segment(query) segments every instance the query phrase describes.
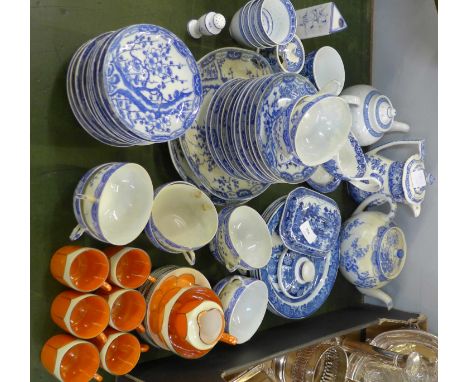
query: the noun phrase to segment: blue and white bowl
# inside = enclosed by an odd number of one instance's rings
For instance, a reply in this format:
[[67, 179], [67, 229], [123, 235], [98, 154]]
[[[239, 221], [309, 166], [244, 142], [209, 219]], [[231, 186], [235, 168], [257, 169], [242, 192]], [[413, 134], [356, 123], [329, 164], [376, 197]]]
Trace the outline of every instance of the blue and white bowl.
[[251, 0], [235, 13], [231, 22], [229, 30], [232, 37], [239, 43], [245, 46], [253, 48], [263, 48], [272, 47], [286, 44], [293, 39], [297, 26], [296, 13], [292, 3], [288, 0]]
[[184, 43], [171, 32], [159, 26], [148, 24], [139, 24], [126, 27], [116, 31], [103, 34], [86, 43], [76, 51], [70, 63], [67, 74], [67, 92], [70, 105], [77, 120], [90, 135], [105, 144], [120, 147], [164, 142], [175, 139], [182, 135], [193, 122], [200, 108], [202, 97], [202, 89], [200, 75], [195, 59]]
[[74, 211], [78, 224], [70, 236], [70, 240], [77, 240], [85, 231], [93, 237], [101, 241], [115, 245], [125, 245], [136, 239], [143, 230], [147, 220], [151, 214], [152, 198], [152, 184], [149, 175], [143, 167], [134, 163], [120, 163], [116, 162], [95, 167], [84, 175], [75, 190], [74, 197]]
[[339, 84], [335, 91], [335, 95], [339, 95], [343, 89], [345, 81], [345, 70], [343, 62], [339, 53], [333, 48], [329, 46], [324, 46], [317, 50], [311, 52], [306, 55], [304, 66], [300, 74], [307, 78], [320, 90], [325, 89], [331, 82], [335, 82]]
[[220, 212], [219, 217], [218, 231], [210, 245], [210, 249], [217, 261], [226, 266], [229, 272], [233, 272], [238, 269], [245, 270], [251, 270], [260, 268], [267, 264], [271, 255], [271, 236], [263, 219], [260, 214], [250, 207], [246, 206], [230, 207], [225, 208]]
[[257, 279], [244, 277], [235, 275], [225, 278], [216, 284], [213, 289], [220, 299], [222, 303], [226, 325], [225, 326], [225, 331], [237, 338], [237, 343], [240, 344], [247, 342], [256, 332], [262, 323], [268, 304], [268, 291], [264, 282]]

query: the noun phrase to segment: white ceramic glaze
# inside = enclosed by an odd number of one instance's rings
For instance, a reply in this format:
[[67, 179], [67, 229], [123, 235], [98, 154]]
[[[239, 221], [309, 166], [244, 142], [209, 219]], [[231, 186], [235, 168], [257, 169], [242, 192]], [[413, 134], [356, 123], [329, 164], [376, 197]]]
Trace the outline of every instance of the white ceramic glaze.
[[390, 99], [371, 86], [367, 85], [354, 85], [343, 90], [342, 95], [355, 97], [360, 102], [350, 105], [353, 118], [352, 131], [361, 146], [367, 146], [376, 142], [387, 132], [395, 131], [404, 132], [408, 132], [410, 127], [405, 123], [395, 121], [396, 111], [391, 102]]
[[[387, 196], [375, 193], [360, 204], [351, 217], [343, 224], [340, 236], [340, 270], [343, 276], [350, 282], [354, 284], [361, 293], [382, 300], [390, 310], [393, 305], [391, 297], [380, 289], [398, 276], [404, 267], [407, 254], [404, 232], [393, 223], [397, 205]], [[390, 211], [386, 213], [378, 211], [365, 211], [368, 206], [374, 204], [386, 204], [390, 204]]]
[[268, 303], [268, 291], [264, 282], [256, 279], [239, 276], [233, 276], [221, 281], [227, 283], [218, 293], [223, 306], [224, 314], [226, 322], [226, 331], [230, 334], [237, 338], [237, 343], [240, 344], [247, 342], [257, 331], [264, 317]]
[[291, 139], [298, 157], [305, 165], [312, 166], [318, 165], [332, 159], [346, 142], [350, 131], [352, 119], [347, 102], [341, 98], [326, 94], [324, 95], [304, 96], [296, 105], [292, 111], [291, 116], [291, 126], [290, 133]]
[[142, 166], [134, 163], [114, 163], [100, 169], [90, 180], [86, 185], [83, 193], [75, 196], [75, 198], [80, 198], [85, 223], [92, 232], [101, 240], [116, 245], [124, 245], [134, 240], [142, 231], [150, 214], [152, 202], [152, 183], [148, 173]]
[[[434, 182], [434, 177], [425, 168], [424, 161], [425, 157], [424, 140], [410, 140], [406, 141], [395, 141], [376, 147], [365, 154], [369, 164], [366, 173], [366, 177], [374, 179], [379, 179], [382, 185], [381, 189], [377, 190], [366, 190], [361, 187], [361, 182], [353, 182], [349, 189], [351, 195], [356, 202], [361, 202], [373, 192], [379, 192], [389, 196], [396, 202], [404, 203], [412, 210], [414, 217], [418, 217], [421, 211], [421, 207], [425, 197], [426, 188]], [[416, 153], [412, 155], [403, 161], [390, 159], [379, 153], [382, 151], [393, 147], [394, 148], [409, 147], [415, 149]]]
[[[170, 251], [186, 252], [195, 250], [209, 243], [213, 238], [216, 233], [218, 226], [218, 216], [215, 206], [206, 194], [192, 184], [185, 182], [173, 182], [160, 187], [155, 192], [149, 225], [152, 233], [161, 244]], [[148, 228], [146, 232], [148, 234]]]

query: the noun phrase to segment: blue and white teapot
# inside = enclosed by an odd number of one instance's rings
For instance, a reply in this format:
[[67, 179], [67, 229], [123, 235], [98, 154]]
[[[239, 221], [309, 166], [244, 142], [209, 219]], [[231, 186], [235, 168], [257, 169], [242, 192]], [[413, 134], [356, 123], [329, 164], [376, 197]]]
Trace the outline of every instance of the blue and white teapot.
[[[425, 155], [424, 144], [424, 140], [409, 140], [407, 141], [396, 141], [382, 145], [373, 149], [366, 153], [367, 167], [365, 177], [379, 179], [383, 186], [378, 192], [391, 197], [393, 201], [408, 205], [412, 210], [414, 217], [418, 217], [421, 210], [421, 206], [425, 196], [426, 187], [434, 182], [434, 177], [426, 171], [424, 163]], [[415, 146], [417, 149], [417, 153], [411, 156], [405, 161], [397, 161], [391, 160], [379, 154], [382, 150], [398, 146]], [[352, 198], [359, 203], [371, 195], [375, 193], [370, 190], [365, 190], [354, 182], [348, 184], [348, 190]]]
[[[378, 299], [385, 303], [389, 310], [393, 307], [392, 298], [380, 289], [398, 276], [404, 267], [407, 251], [405, 236], [402, 230], [393, 223], [397, 205], [387, 196], [382, 194], [374, 194], [361, 203], [350, 218], [343, 224], [340, 236], [340, 270], [342, 274], [349, 282], [353, 283], [362, 294]], [[389, 203], [390, 210], [388, 214], [378, 211], [365, 211], [368, 206]]]

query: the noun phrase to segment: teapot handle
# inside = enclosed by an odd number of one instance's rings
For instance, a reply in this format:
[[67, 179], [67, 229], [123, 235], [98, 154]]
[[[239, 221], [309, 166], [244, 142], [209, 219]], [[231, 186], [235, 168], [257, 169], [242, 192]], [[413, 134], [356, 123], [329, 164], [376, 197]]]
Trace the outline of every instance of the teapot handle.
[[383, 186], [382, 181], [377, 178], [370, 176], [366, 177], [358, 178], [351, 178], [347, 179], [347, 181], [357, 188], [366, 192], [379, 192], [382, 188]]
[[387, 218], [389, 222], [393, 220], [395, 216], [397, 206], [395, 202], [388, 196], [384, 194], [373, 194], [367, 198], [357, 207], [352, 216], [354, 216], [364, 211], [368, 207], [375, 202], [375, 205], [381, 205], [387, 203], [390, 205], [390, 210], [387, 214]]
[[419, 150], [419, 154], [424, 160], [424, 139], [420, 140], [413, 140], [395, 141], [384, 144], [374, 148], [366, 153], [366, 155], [374, 155], [383, 150], [392, 147], [396, 146], [417, 145]]

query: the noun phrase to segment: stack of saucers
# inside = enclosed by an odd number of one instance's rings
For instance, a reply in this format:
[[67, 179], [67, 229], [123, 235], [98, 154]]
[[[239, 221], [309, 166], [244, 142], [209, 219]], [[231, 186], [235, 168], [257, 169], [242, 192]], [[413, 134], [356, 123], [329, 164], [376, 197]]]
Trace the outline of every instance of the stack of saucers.
[[228, 47], [219, 49], [209, 53], [198, 61], [203, 89], [203, 98], [199, 113], [194, 122], [179, 140], [169, 142], [169, 148], [174, 166], [182, 178], [194, 184], [207, 194], [215, 204], [224, 206], [241, 204], [259, 195], [267, 189], [270, 183], [238, 178], [226, 173], [214, 160], [207, 145], [206, 134], [206, 112], [211, 98], [220, 87], [229, 80], [237, 78], [245, 79], [252, 78], [259, 78], [273, 73], [271, 68], [266, 59], [258, 53], [245, 49]]
[[[339, 248], [337, 236], [340, 226], [340, 218], [339, 211], [334, 201], [313, 191], [301, 187], [294, 190], [287, 196], [279, 198], [268, 207], [262, 215], [267, 223], [272, 239], [272, 255], [268, 264], [261, 269], [250, 271], [250, 275], [265, 282], [268, 289], [268, 310], [279, 316], [291, 319], [301, 319], [309, 316], [318, 310], [326, 300], [330, 293], [336, 279], [339, 263]], [[298, 240], [292, 248], [289, 236], [293, 236]], [[285, 233], [281, 231], [284, 226], [291, 230]], [[320, 248], [325, 251], [316, 250]]]
[[297, 25], [295, 9], [289, 0], [251, 0], [235, 13], [230, 25], [230, 34], [237, 42], [245, 46], [253, 48], [267, 48], [286, 44], [292, 40], [295, 34]]
[[346, 102], [339, 98], [326, 94], [317, 94], [316, 88], [303, 76], [292, 73], [279, 73], [256, 79], [234, 79], [223, 84], [214, 94], [209, 104], [205, 117], [206, 144], [213, 159], [220, 168], [233, 177], [267, 183], [302, 183], [314, 173], [316, 166], [332, 158], [346, 140], [351, 124], [351, 117]]
[[116, 31], [105, 33], [87, 42], [76, 51], [69, 65], [67, 76], [67, 94], [72, 111], [83, 129], [100, 142], [113, 146], [124, 147], [170, 141], [182, 135], [193, 122], [199, 110], [202, 98], [202, 89], [199, 71], [193, 56], [184, 43], [170, 31], [158, 26], [147, 24], [139, 24], [126, 27]]

